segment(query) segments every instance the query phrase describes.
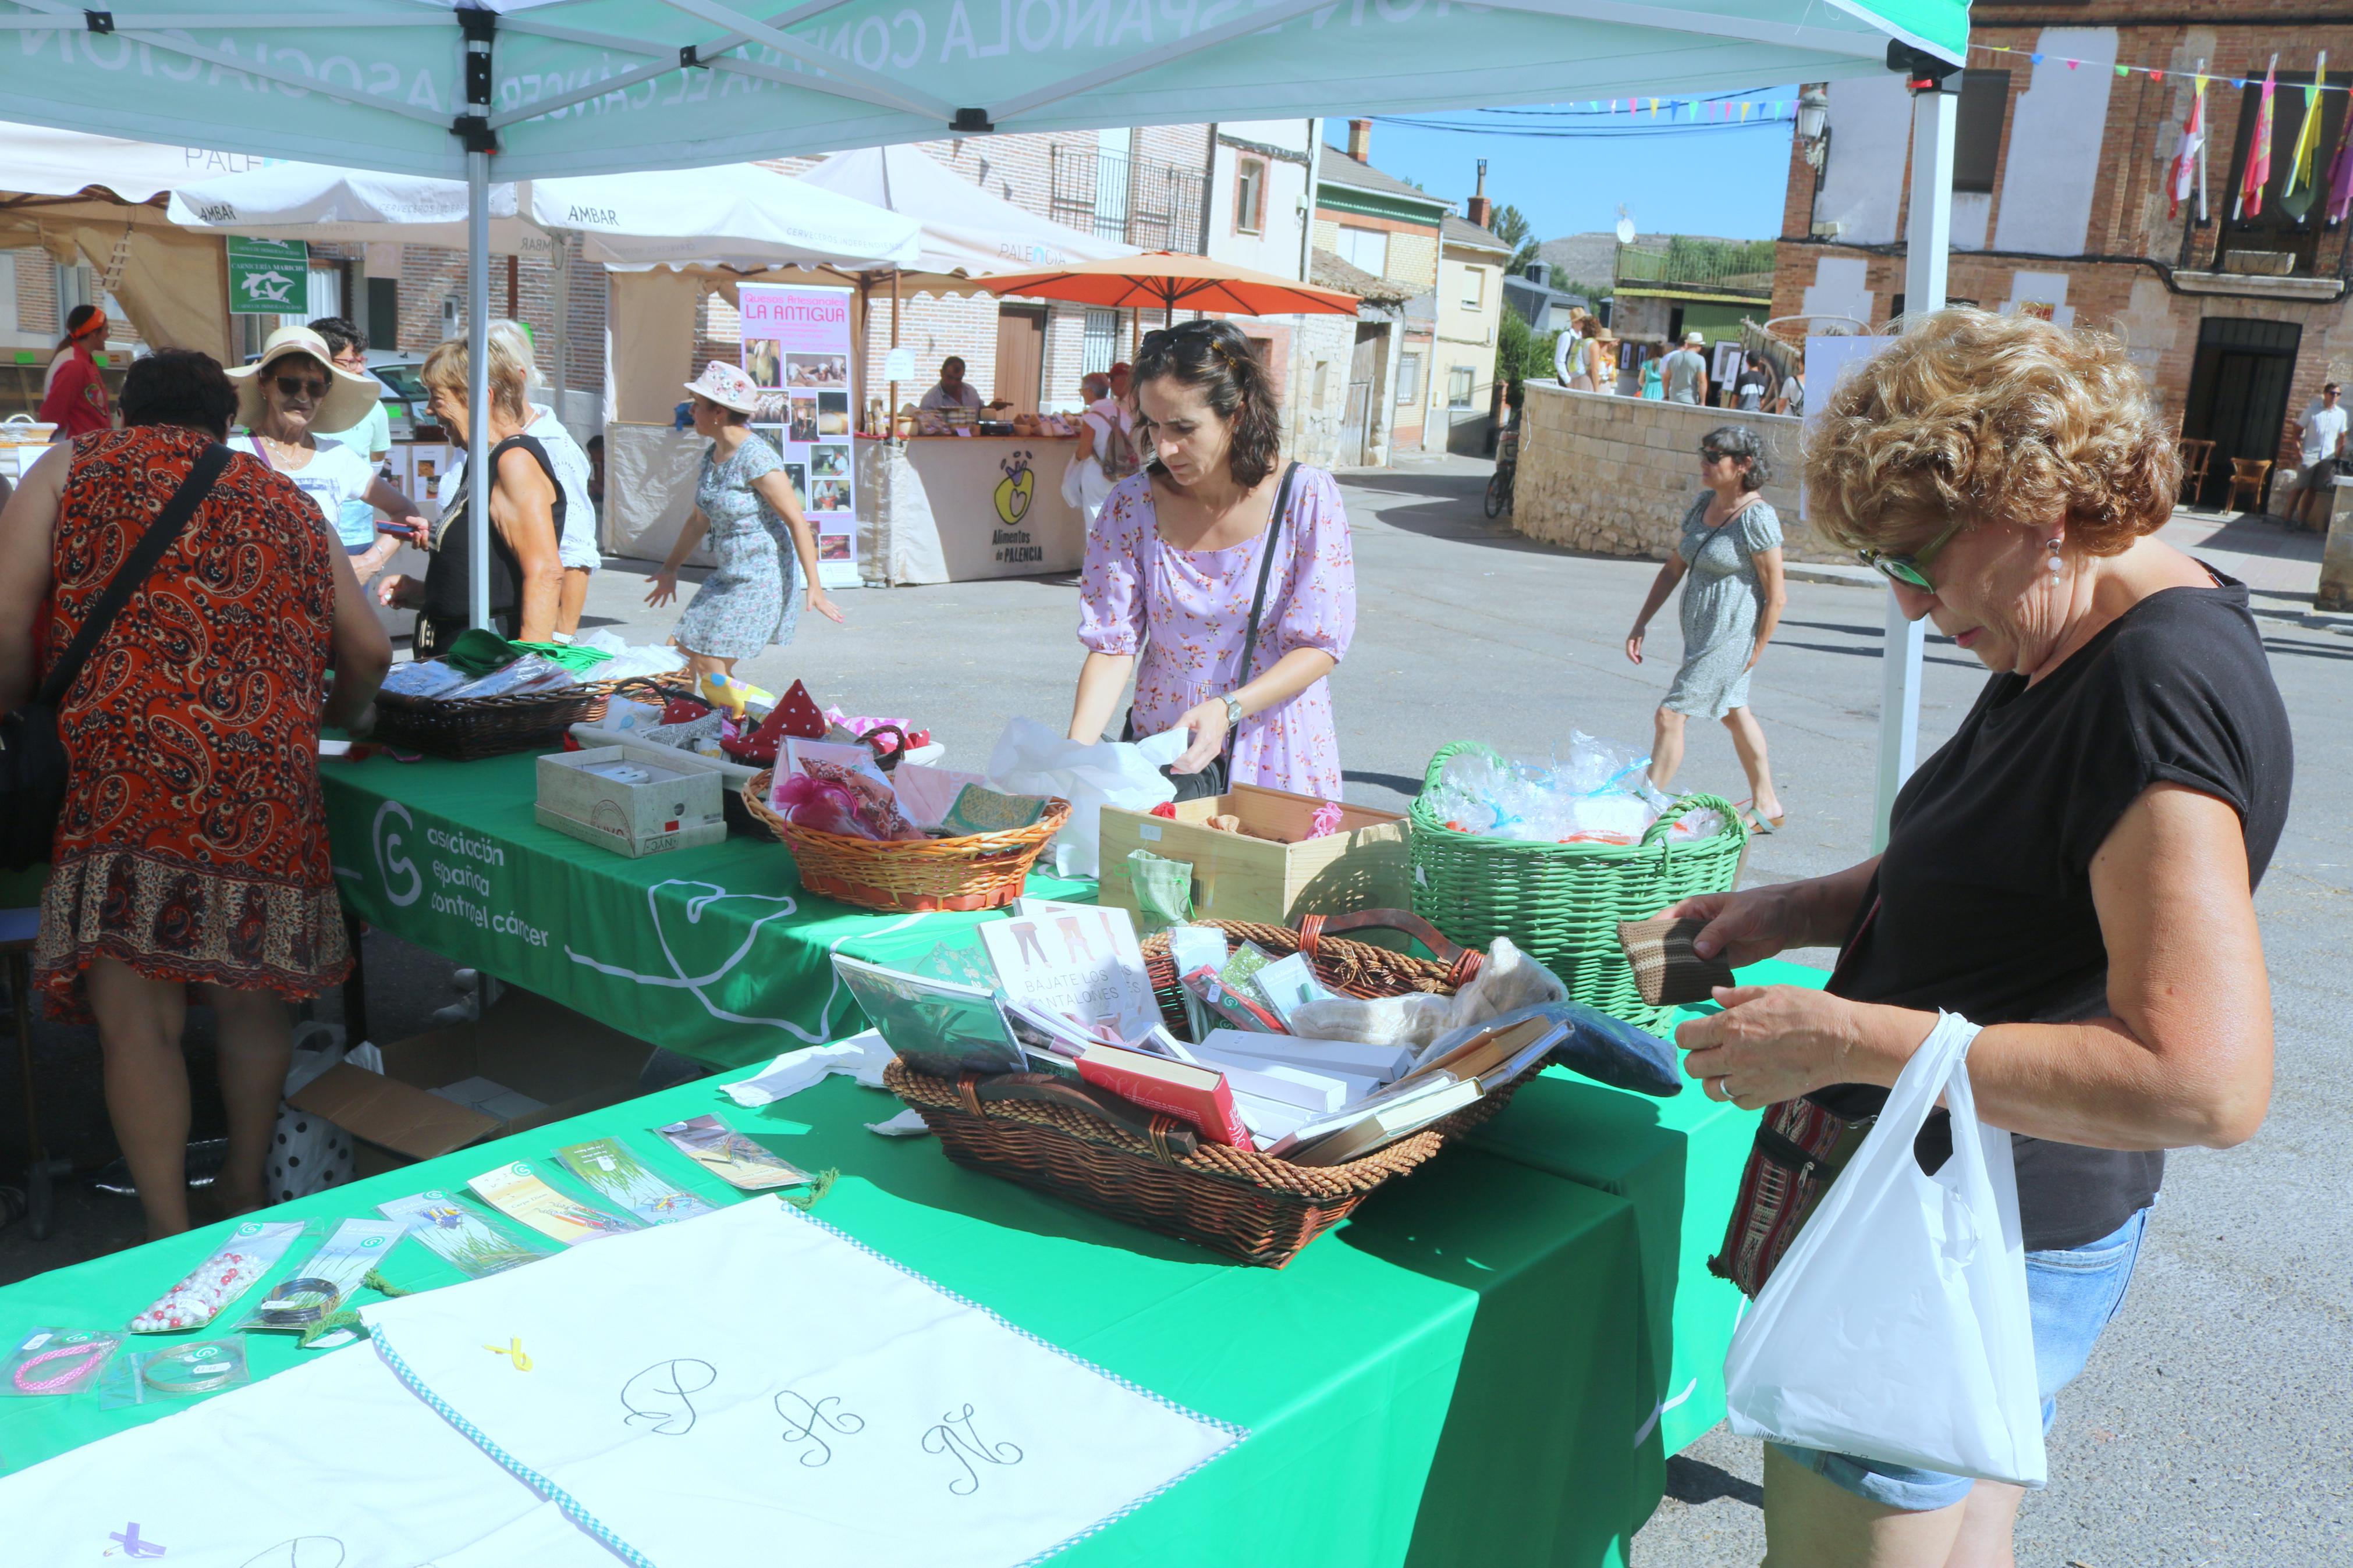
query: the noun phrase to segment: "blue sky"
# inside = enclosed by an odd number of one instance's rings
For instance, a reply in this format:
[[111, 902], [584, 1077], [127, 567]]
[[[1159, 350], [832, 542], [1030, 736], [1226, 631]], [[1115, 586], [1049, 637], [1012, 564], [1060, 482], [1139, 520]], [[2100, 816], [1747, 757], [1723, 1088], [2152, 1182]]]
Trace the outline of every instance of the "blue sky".
[[[1499, 205], [1511, 203], [1526, 215], [1540, 238], [1610, 228], [1623, 203], [1642, 233], [1694, 233], [1744, 238], [1773, 237], [1780, 231], [1796, 88], [1781, 87], [1723, 98], [1754, 102], [1753, 117], [1778, 100], [1782, 119], [1744, 126], [1709, 121], [1670, 124], [1663, 106], [1660, 116], [1588, 113], [1584, 103], [1524, 110], [1445, 111], [1377, 120], [1372, 134], [1373, 165], [1461, 205], [1474, 188], [1477, 159], [1488, 159], [1487, 195]], [[1327, 140], [1345, 142], [1345, 120], [1325, 121]], [[1468, 132], [1428, 128], [1440, 124], [1475, 127]]]

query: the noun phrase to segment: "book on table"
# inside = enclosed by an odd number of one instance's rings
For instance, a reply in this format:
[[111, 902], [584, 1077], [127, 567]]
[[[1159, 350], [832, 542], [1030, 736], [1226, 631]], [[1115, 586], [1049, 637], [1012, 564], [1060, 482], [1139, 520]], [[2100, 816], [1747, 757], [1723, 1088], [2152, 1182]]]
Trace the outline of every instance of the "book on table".
[[1304, 1037], [1227, 1028], [1212, 1029], [1192, 1050], [1201, 1058], [1254, 1068], [1276, 1061], [1316, 1072], [1388, 1084], [1411, 1070], [1415, 1053], [1409, 1047], [1320, 1039]]
[[1407, 1092], [1370, 1109], [1356, 1107], [1324, 1121], [1304, 1124], [1267, 1150], [1270, 1154], [1303, 1165], [1332, 1165], [1360, 1158], [1437, 1122], [1479, 1099], [1482, 1090], [1477, 1079], [1434, 1079], [1417, 1091]]
[[1009, 919], [984, 923], [978, 931], [996, 970], [998, 987], [1008, 1000], [1071, 1019], [1087, 1034], [1109, 1041], [1127, 1041], [1146, 1033], [1162, 1021], [1129, 914], [1124, 910], [1024, 898]]
[[1081, 1079], [1149, 1110], [1163, 1112], [1189, 1123], [1209, 1141], [1249, 1152], [1257, 1147], [1249, 1129], [1238, 1112], [1232, 1090], [1219, 1071], [1104, 1043], [1092, 1047], [1077, 1061]]
[[993, 1073], [1030, 1070], [1029, 1059], [1014, 1035], [993, 991], [908, 973], [838, 954], [832, 959], [838, 975], [894, 1053], [916, 1070], [934, 1077], [955, 1078], [965, 1071]]

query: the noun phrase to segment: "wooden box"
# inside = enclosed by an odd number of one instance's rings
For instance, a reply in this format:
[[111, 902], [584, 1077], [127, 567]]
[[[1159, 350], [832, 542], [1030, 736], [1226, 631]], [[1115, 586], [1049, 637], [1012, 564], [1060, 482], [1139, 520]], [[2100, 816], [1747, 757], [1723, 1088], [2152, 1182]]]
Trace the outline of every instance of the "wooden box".
[[[1312, 814], [1324, 803], [1314, 797], [1241, 784], [1223, 796], [1176, 803], [1176, 821], [1106, 806], [1101, 815], [1101, 903], [1132, 910], [1138, 908], [1127, 860], [1137, 848], [1192, 865], [1195, 917], [1294, 926], [1309, 913], [1339, 914], [1368, 909], [1411, 908], [1411, 868], [1407, 825], [1401, 815], [1344, 805], [1340, 828], [1328, 836], [1310, 839]], [[1258, 837], [1227, 833], [1205, 826], [1209, 816], [1232, 814]]]

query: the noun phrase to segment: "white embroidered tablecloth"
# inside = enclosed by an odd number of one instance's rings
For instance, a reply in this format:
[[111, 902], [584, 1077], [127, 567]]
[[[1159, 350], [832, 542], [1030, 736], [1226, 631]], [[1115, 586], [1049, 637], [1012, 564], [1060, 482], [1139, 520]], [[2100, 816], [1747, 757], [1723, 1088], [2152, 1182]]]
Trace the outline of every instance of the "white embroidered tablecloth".
[[1039, 1560], [1116, 1520], [1241, 1439], [1240, 1428], [1192, 1414], [1029, 1335], [778, 1201], [760, 1197], [702, 1218], [596, 1242], [522, 1269], [366, 1309], [378, 1353], [428, 1405], [628, 1562], [667, 1568], [777, 1562], [836, 1568], [1008, 1568]]

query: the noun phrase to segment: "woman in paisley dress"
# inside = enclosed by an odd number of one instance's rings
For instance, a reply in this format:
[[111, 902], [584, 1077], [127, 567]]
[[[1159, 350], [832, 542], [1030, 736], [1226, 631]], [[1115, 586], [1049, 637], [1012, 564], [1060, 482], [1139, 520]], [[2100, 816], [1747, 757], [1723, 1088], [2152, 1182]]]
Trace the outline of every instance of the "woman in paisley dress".
[[696, 383], [689, 384], [695, 431], [712, 442], [702, 461], [695, 510], [681, 530], [645, 600], [656, 608], [676, 599], [680, 565], [707, 534], [718, 564], [687, 605], [672, 640], [686, 657], [691, 676], [731, 675], [736, 662], [792, 640], [799, 608], [796, 589], [805, 583], [807, 608], [839, 623], [846, 618], [818, 584], [816, 541], [778, 453], [748, 427], [760, 396], [750, 376], [737, 367], [712, 361]]
[[1087, 538], [1079, 639], [1089, 650], [1080, 673], [1069, 737], [1084, 742], [1101, 739], [1131, 672], [1134, 675], [1134, 732], [1140, 737], [1183, 727], [1192, 737], [1174, 771], [1196, 773], [1232, 743], [1229, 779], [1336, 801], [1343, 786], [1327, 678], [1345, 654], [1355, 628], [1356, 592], [1348, 524], [1336, 483], [1328, 471], [1300, 466], [1279, 533], [1251, 668], [1240, 668], [1248, 620], [1282, 479], [1280, 413], [1269, 371], [1250, 340], [1229, 322], [1202, 320], [1145, 335], [1132, 377], [1139, 411], [1133, 439], [1147, 468], [1113, 487]]
[[[150, 576], [107, 629], [58, 710], [70, 772], [33, 961], [36, 978], [54, 1014], [97, 1022], [108, 1107], [153, 1237], [188, 1228], [184, 1159], [191, 1111], [181, 1037], [191, 992], [214, 1008], [230, 1147], [214, 1193], [228, 1214], [261, 1205], [265, 1155], [290, 1059], [290, 1002], [340, 982], [351, 965], [329, 851], [316, 761], [319, 728], [359, 718], [390, 664], [389, 644], [316, 505], [289, 477], [236, 453]], [[86, 435], [40, 458], [0, 517], [0, 710], [26, 701], [140, 537], [208, 446], [224, 440], [237, 397], [217, 363], [199, 353], [166, 350], [134, 363], [121, 391], [124, 428]], [[47, 599], [46, 654], [36, 656], [34, 625]]]

